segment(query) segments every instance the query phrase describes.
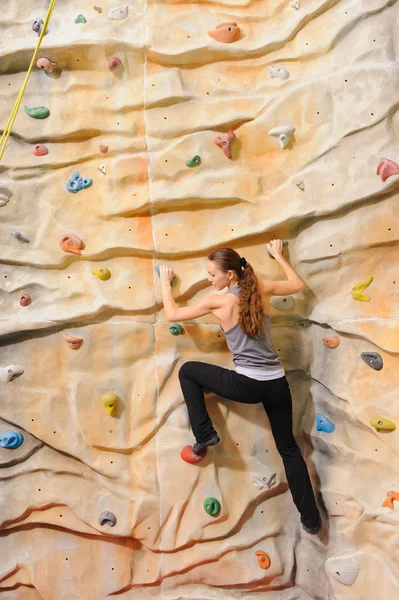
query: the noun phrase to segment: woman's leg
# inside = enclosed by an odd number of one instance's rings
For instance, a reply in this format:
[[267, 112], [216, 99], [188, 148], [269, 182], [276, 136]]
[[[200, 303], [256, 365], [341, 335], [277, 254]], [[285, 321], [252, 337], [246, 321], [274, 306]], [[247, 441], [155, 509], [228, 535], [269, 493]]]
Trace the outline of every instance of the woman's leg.
[[317, 527], [319, 516], [307, 467], [292, 432], [292, 400], [288, 382], [285, 377], [269, 381], [267, 389], [267, 399], [262, 402], [269, 419], [273, 436], [278, 450], [282, 458], [289, 487], [295, 504], [301, 515], [301, 520], [304, 525], [310, 528]]
[[216, 365], [195, 361], [188, 361], [182, 365], [179, 371], [179, 379], [186, 404], [193, 433], [198, 443], [207, 441], [217, 435], [207, 411], [204, 399], [203, 388], [211, 391], [222, 397], [245, 403], [258, 403], [261, 399], [253, 398], [251, 380], [231, 370]]

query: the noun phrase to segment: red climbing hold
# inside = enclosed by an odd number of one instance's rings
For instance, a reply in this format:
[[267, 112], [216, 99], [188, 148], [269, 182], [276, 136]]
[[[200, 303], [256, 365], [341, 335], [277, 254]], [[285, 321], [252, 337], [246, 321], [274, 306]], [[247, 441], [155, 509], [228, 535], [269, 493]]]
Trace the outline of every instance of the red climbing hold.
[[378, 163], [377, 170], [377, 175], [380, 175], [383, 182], [385, 182], [390, 176], [399, 174], [399, 165], [393, 161], [385, 158], [381, 158]]
[[113, 56], [110, 61], [108, 67], [110, 71], [115, 71], [122, 63], [122, 61], [117, 57]]
[[48, 154], [48, 150], [46, 146], [42, 144], [36, 144], [33, 150], [33, 154], [36, 156], [43, 156]]
[[199, 455], [195, 454], [192, 447], [193, 446], [187, 445], [181, 451], [180, 455], [182, 459], [186, 462], [190, 464], [196, 464], [203, 460], [205, 457], [207, 453], [207, 449], [205, 447], [205, 450]]
[[223, 151], [227, 158], [232, 159], [232, 156], [230, 150], [231, 145], [236, 136], [234, 132], [233, 131], [229, 131], [225, 138], [220, 138], [222, 137], [218, 136], [214, 139], [216, 145], [220, 147]]

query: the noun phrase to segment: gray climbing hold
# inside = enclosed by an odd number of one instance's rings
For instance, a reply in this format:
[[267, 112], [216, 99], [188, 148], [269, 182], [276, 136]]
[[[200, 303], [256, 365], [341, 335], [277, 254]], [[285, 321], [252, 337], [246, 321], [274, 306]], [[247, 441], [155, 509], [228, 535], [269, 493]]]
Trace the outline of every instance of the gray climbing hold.
[[372, 368], [379, 371], [383, 368], [383, 360], [381, 356], [376, 352], [363, 352], [362, 354], [361, 352], [361, 357], [366, 364]]
[[269, 74], [270, 78], [275, 78], [277, 77], [283, 80], [287, 80], [289, 78], [290, 74], [287, 70], [281, 67], [275, 67], [271, 64], [269, 67]]
[[11, 196], [11, 192], [8, 189], [4, 188], [0, 188], [0, 207], [4, 206], [8, 203]]
[[20, 242], [23, 243], [29, 243], [29, 239], [23, 234], [19, 231], [14, 229], [11, 229], [10, 232], [11, 235]]
[[123, 20], [127, 18], [128, 14], [128, 7], [127, 5], [123, 5], [115, 9], [113, 9], [108, 13], [108, 17], [111, 19], [116, 20]]
[[305, 188], [304, 181], [302, 180], [297, 183], [296, 182], [297, 187], [303, 191], [304, 191]]
[[[269, 251], [267, 247], [266, 246], [266, 250], [270, 258], [275, 259], [275, 258]], [[287, 246], [288, 246], [289, 242], [287, 240], [283, 240], [283, 248]]]
[[292, 308], [294, 304], [294, 300], [293, 300], [292, 296], [272, 296], [270, 301], [273, 307], [280, 310], [288, 310]]
[[329, 575], [342, 584], [347, 586], [351, 586], [355, 581], [358, 575], [360, 569], [358, 564], [348, 556], [339, 558], [331, 557], [326, 561], [325, 566], [326, 571], [328, 575]]
[[34, 31], [40, 36], [41, 31], [44, 24], [44, 23], [43, 19], [39, 18], [37, 19], [35, 19], [32, 25], [32, 30]]
[[113, 513], [108, 511], [105, 511], [100, 514], [99, 518], [99, 522], [101, 526], [108, 525], [111, 527], [115, 526], [116, 522], [116, 518], [114, 514]]

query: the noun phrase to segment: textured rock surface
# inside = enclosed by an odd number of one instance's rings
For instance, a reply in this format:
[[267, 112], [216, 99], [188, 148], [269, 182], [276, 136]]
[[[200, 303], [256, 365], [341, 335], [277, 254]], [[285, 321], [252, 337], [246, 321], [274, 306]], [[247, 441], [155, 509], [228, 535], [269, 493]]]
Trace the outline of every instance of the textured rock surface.
[[[34, 68], [0, 167], [0, 210], [0, 366], [22, 365], [25, 373], [9, 383], [0, 383], [0, 432], [21, 431], [25, 443], [16, 450], [0, 449], [0, 554], [0, 597], [9, 600], [101, 600], [114, 597], [129, 600], [217, 600], [265, 598], [273, 600], [325, 600], [398, 596], [398, 503], [382, 508], [388, 490], [399, 490], [399, 432], [376, 432], [369, 419], [381, 415], [399, 424], [398, 391], [399, 376], [397, 176], [382, 182], [375, 169], [381, 155], [399, 161], [398, 139], [396, 38], [397, 4], [394, 0], [303, 0], [295, 11], [290, 0], [218, 2], [130, 2], [126, 20], [110, 20], [108, 14], [118, 3], [101, 3], [102, 12], [77, 0], [58, 0], [39, 54], [58, 64], [52, 74]], [[283, 361], [294, 399], [294, 429], [310, 471], [327, 526], [319, 538], [303, 533], [262, 406], [241, 405], [207, 394], [210, 412], [223, 442], [196, 466], [181, 461], [180, 449], [193, 441], [176, 372], [185, 360], [200, 360], [232, 368], [231, 356], [215, 320], [210, 316], [183, 324], [185, 335], [171, 336], [162, 307], [156, 264], [163, 260], [175, 270], [174, 295], [181, 305], [195, 303], [209, 293], [205, 259], [210, 250], [225, 245], [239, 249], [260, 277], [281, 278], [281, 269], [266, 254], [264, 243], [275, 236], [289, 241], [289, 259], [308, 285], [288, 312], [271, 308], [274, 344]], [[30, 24], [45, 15], [47, 4], [3, 0], [0, 15], [0, 128], [6, 124], [38, 40]], [[323, 565], [330, 557], [359, 564], [359, 573], [351, 588], [328, 576]], [[235, 43], [221, 44], [207, 35], [218, 23], [236, 20], [242, 35]], [[57, 242], [67, 232], [85, 240], [82, 256], [63, 253]], [[295, 125], [295, 134], [285, 150], [267, 132], [286, 122]], [[75, 171], [94, 181], [91, 187], [72, 195], [65, 184]], [[373, 275], [369, 302], [354, 301], [350, 288]], [[213, 141], [232, 129], [236, 133], [230, 161]], [[100, 398], [110, 390], [120, 397], [116, 417], [110, 417]], [[372, 370], [361, 358], [361, 352], [379, 352], [385, 365], [381, 371]], [[39, 121], [24, 114], [23, 105], [49, 107], [50, 116]], [[336, 425], [331, 434], [316, 430], [315, 416], [319, 411]], [[207, 497], [218, 498], [222, 511], [214, 518], [202, 506]], [[83, 338], [82, 348], [73, 352], [64, 341], [63, 332]], [[99, 526], [98, 517], [104, 510], [116, 514], [116, 526]], [[269, 76], [269, 65], [284, 67], [291, 75], [285, 80]], [[261, 549], [272, 559], [269, 570], [260, 569], [255, 552]], [[276, 472], [274, 486], [255, 486], [253, 476], [270, 478]], [[326, 348], [321, 337], [339, 335], [339, 348]], [[9, 234], [11, 229], [22, 230], [31, 243], [21, 244]], [[102, 282], [90, 270], [107, 267], [112, 277]], [[114, 73], [107, 67], [113, 55], [123, 63]], [[187, 169], [186, 160], [200, 154], [201, 165]], [[33, 156], [36, 144], [45, 144], [49, 154]], [[33, 298], [29, 307], [18, 304], [23, 292]], [[87, 23], [73, 22], [82, 13]]]

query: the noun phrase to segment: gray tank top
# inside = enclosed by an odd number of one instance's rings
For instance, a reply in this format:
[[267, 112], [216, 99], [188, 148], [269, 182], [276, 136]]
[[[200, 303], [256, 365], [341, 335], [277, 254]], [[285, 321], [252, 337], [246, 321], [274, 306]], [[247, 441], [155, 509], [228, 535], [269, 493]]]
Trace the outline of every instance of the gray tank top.
[[[279, 357], [274, 350], [270, 329], [270, 320], [268, 315], [264, 312], [264, 335], [260, 338], [251, 338], [243, 332], [238, 324], [225, 332], [221, 326], [220, 327], [226, 338], [227, 345], [233, 356], [233, 361], [239, 372], [242, 368], [255, 369], [264, 372], [272, 374], [285, 373], [281, 361]], [[238, 297], [240, 294], [240, 284], [237, 284], [230, 289], [228, 293], [232, 293]]]

